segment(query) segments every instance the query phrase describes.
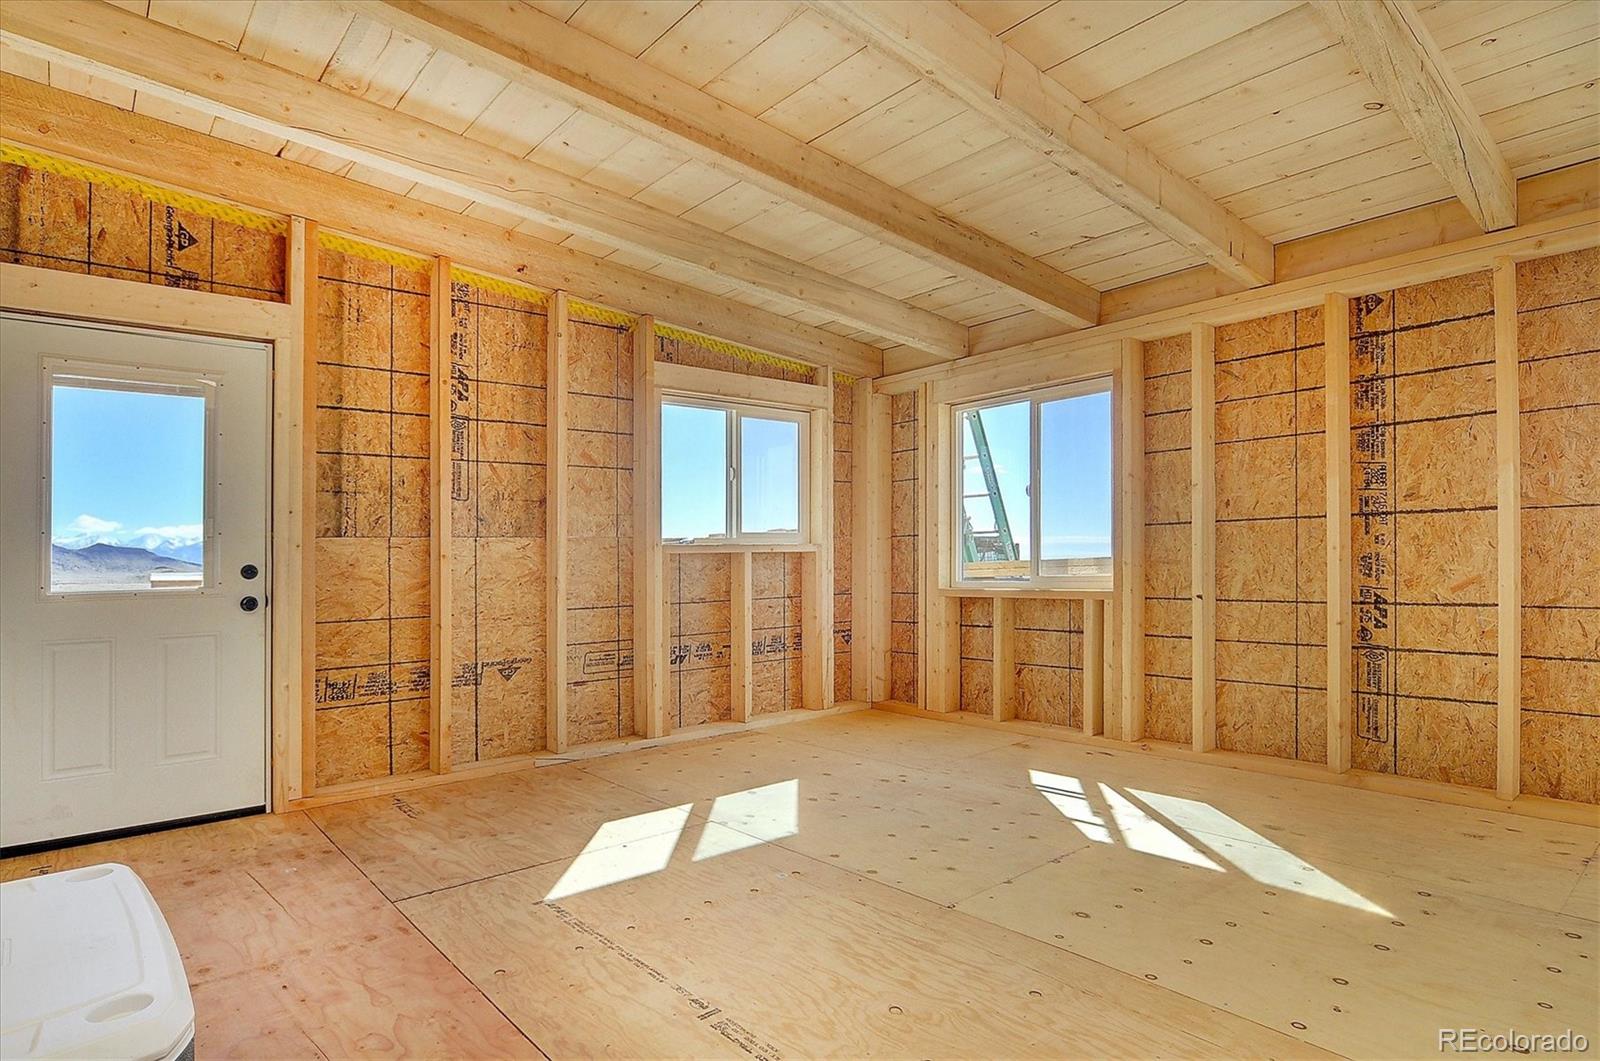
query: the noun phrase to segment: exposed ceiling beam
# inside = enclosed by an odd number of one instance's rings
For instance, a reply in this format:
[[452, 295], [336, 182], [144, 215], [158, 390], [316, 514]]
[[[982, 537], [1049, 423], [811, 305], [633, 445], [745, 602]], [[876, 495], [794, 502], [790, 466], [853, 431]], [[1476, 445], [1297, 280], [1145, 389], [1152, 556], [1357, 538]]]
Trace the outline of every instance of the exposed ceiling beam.
[[1313, 6], [1345, 44], [1378, 94], [1485, 232], [1515, 226], [1518, 217], [1514, 176], [1501, 151], [1409, 0], [1318, 0]]
[[868, 3], [855, 0], [808, 0], [809, 5], [866, 41], [873, 48], [910, 66], [922, 78], [950, 95], [1182, 245], [1251, 287], [1273, 282], [1273, 259], [1271, 243], [1194, 185], [1166, 166], [1152, 153], [947, 0], [908, 0]]
[[246, 126], [442, 191], [650, 256], [675, 262], [710, 280], [731, 283], [747, 292], [827, 314], [851, 325], [942, 358], [957, 358], [966, 353], [966, 329], [956, 322], [495, 148], [96, 0], [8, 0], [0, 9], [0, 35], [21, 50]]
[[694, 330], [857, 375], [881, 374], [882, 352], [873, 347], [690, 287], [413, 199], [17, 77], [0, 72], [0, 138], [111, 169], [135, 174], [278, 214], [310, 216], [328, 228], [422, 252], [443, 254], [462, 264], [637, 313], [647, 313]]
[[403, 32], [521, 84], [664, 144], [839, 223], [949, 270], [952, 274], [1003, 290], [1031, 308], [1078, 327], [1097, 323], [1098, 291], [942, 213], [936, 209], [753, 116], [531, 6], [483, 0], [431, 0], [353, 0], [352, 7]]

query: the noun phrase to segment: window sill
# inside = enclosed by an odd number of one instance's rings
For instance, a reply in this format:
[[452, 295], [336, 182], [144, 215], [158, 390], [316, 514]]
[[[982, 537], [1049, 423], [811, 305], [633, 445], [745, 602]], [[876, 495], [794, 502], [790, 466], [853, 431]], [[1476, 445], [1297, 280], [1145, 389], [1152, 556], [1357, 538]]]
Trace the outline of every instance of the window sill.
[[771, 542], [748, 541], [744, 542], [662, 542], [662, 548], [669, 553], [800, 553], [815, 552], [818, 548], [817, 544], [800, 542]]
[[951, 597], [1086, 600], [1111, 600], [1114, 595], [1114, 590], [1109, 581], [1080, 586], [1064, 587], [997, 587], [968, 584], [959, 584], [952, 586], [940, 586], [938, 592], [942, 595]]

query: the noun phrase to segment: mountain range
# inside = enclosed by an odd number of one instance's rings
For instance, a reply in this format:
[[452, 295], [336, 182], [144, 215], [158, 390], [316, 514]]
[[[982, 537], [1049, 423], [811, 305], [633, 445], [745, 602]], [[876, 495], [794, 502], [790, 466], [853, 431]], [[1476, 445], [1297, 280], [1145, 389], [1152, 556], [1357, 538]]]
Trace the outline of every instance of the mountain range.
[[110, 548], [147, 551], [157, 556], [197, 564], [203, 563], [203, 541], [152, 534], [132, 536], [125, 540], [109, 541], [103, 536], [84, 535], [73, 537], [54, 537], [52, 549], [62, 549], [72, 552], [81, 552], [101, 544]]
[[69, 581], [93, 581], [109, 576], [145, 576], [152, 572], [201, 572], [202, 564], [160, 554], [147, 549], [115, 545], [101, 542], [74, 549], [52, 544], [51, 565], [56, 576], [67, 576]]

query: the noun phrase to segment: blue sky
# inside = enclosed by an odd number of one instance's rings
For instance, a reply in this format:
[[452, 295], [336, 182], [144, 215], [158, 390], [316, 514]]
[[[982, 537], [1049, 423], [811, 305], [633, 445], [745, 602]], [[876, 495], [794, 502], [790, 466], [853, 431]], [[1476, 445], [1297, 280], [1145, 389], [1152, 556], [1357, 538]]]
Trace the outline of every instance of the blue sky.
[[[1044, 559], [1110, 556], [1111, 496], [1111, 429], [1109, 392], [1100, 392], [1041, 404], [1041, 524]], [[1020, 545], [1022, 559], [1031, 556], [1033, 548], [1028, 518], [1029, 458], [1029, 407], [1026, 401], [982, 410], [981, 414], [1013, 538]], [[988, 501], [981, 497], [965, 502], [976, 530], [993, 530], [994, 520]], [[983, 481], [977, 461], [967, 461], [964, 494], [983, 493]], [[970, 429], [963, 428], [964, 446], [973, 453]]]
[[133, 544], [148, 536], [198, 542], [203, 528], [204, 398], [56, 385], [53, 389], [51, 436], [52, 541], [75, 548], [98, 541]]
[[[1111, 496], [1111, 413], [1109, 392], [1049, 401], [1041, 407], [1041, 481], [1044, 558], [1110, 556]], [[726, 414], [721, 410], [667, 404], [663, 406], [663, 536], [669, 540], [722, 534], [725, 521]], [[746, 526], [792, 527], [797, 519], [792, 490], [796, 454], [794, 427], [787, 423], [745, 418], [745, 459], [747, 496]], [[1025, 401], [983, 410], [984, 421], [1013, 535], [1029, 556], [1032, 548], [1027, 507], [1029, 444], [1028, 405]], [[992, 529], [994, 521], [986, 499], [968, 502], [975, 528]], [[976, 462], [968, 462], [966, 493], [982, 492], [983, 484]], [[759, 453], [778, 461], [779, 474], [761, 477]]]
[[[718, 409], [662, 404], [663, 538], [672, 540], [723, 535], [729, 522], [725, 498], [727, 412]], [[798, 525], [798, 498], [795, 487], [798, 464], [798, 425], [791, 421], [768, 420], [747, 414], [743, 419], [741, 464], [744, 472], [743, 523], [747, 531], [794, 530]]]

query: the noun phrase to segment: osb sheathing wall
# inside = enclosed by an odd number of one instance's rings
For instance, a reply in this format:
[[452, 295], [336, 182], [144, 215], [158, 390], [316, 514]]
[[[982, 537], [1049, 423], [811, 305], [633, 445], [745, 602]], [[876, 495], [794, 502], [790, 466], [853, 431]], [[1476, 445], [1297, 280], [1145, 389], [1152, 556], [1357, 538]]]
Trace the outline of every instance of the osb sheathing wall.
[[798, 382], [814, 382], [815, 371], [796, 364], [782, 364], [780, 359], [758, 360], [711, 348], [688, 339], [673, 336], [657, 335], [657, 361], [717, 370], [734, 374], [758, 376]]
[[853, 576], [854, 388], [848, 381], [837, 378], [833, 384], [833, 582], [833, 634], [834, 680], [833, 699], [840, 702], [852, 700]]
[[318, 787], [425, 770], [429, 764], [430, 618], [430, 274], [325, 249], [319, 258], [315, 380], [316, 396], [315, 630], [316, 780]]
[[1497, 598], [1494, 338], [1492, 274], [1485, 272], [1351, 299], [1351, 390], [1354, 592], [1354, 710], [1352, 764], [1358, 768], [1483, 787], [1495, 785], [1497, 688]]
[[996, 601], [990, 598], [961, 598], [959, 604], [960, 675], [959, 706], [960, 711], [991, 715], [994, 708], [994, 635], [993, 620]]
[[43, 268], [279, 302], [285, 301], [286, 236], [282, 232], [240, 224], [153, 201], [137, 192], [8, 163], [0, 163], [0, 260]]
[[801, 607], [803, 602], [802, 556], [794, 552], [766, 553], [756, 552], [751, 557], [751, 592], [752, 626], [751, 673], [753, 690], [752, 715], [801, 709], [803, 691]]
[[669, 670], [666, 709], [668, 729], [675, 729], [707, 722], [727, 721], [734, 717], [730, 686], [732, 657], [731, 574], [734, 557], [725, 553], [668, 553], [664, 565], [664, 579], [668, 600]]
[[575, 320], [570, 323], [568, 440], [569, 495], [567, 499], [568, 557], [567, 717], [570, 743], [580, 744], [635, 734], [633, 676], [633, 448], [632, 425], [633, 348], [631, 333], [618, 327]]
[[1015, 716], [1019, 720], [1080, 728], [1082, 724], [1083, 694], [1083, 600], [1021, 598], [1012, 602], [1013, 701]]
[[543, 306], [457, 280], [450, 285], [450, 462], [452, 654], [450, 723], [451, 761], [458, 765], [542, 751], [546, 743], [546, 449], [548, 321]]
[[1152, 739], [1186, 743], [1190, 742], [1192, 665], [1190, 587], [1190, 536], [1191, 338], [1186, 334], [1144, 344], [1144, 498], [1145, 736]]
[[[1350, 298], [1350, 493], [1347, 514], [1353, 577], [1336, 598], [1350, 609], [1353, 649], [1343, 661], [1353, 687], [1352, 765], [1358, 769], [1484, 789], [1496, 788], [1499, 699], [1495, 314], [1493, 273], [1485, 271]], [[1215, 638], [1217, 748], [1320, 764], [1328, 760], [1326, 373], [1322, 312], [1316, 307], [1215, 327], [1213, 462], [1217, 587]], [[1600, 803], [1600, 313], [1600, 251], [1588, 250], [1516, 265], [1519, 405], [1521, 492], [1521, 792], [1531, 795]], [[1186, 745], [1194, 739], [1191, 557], [1203, 542], [1191, 508], [1192, 457], [1191, 336], [1144, 342], [1145, 737]], [[1062, 623], [1027, 617], [1031, 601], [960, 601], [960, 708], [980, 715], [993, 712], [994, 608], [1011, 608], [1012, 699], [1004, 716], [1078, 725], [1073, 689], [1029, 692], [1028, 667], [1074, 666], [1080, 648], [1041, 645]], [[902, 518], [915, 484], [916, 393], [892, 395], [896, 499], [893, 540], [914, 540], [921, 527]], [[898, 605], [895, 618], [909, 624], [894, 648], [914, 653], [916, 609]], [[889, 584], [914, 606], [910, 563]]]
[[1532, 794], [1600, 803], [1600, 251], [1592, 250], [1521, 263], [1517, 268], [1522, 520], [1522, 791]]
[[919, 660], [918, 637], [921, 577], [921, 551], [919, 543], [919, 524], [922, 505], [919, 485], [918, 456], [921, 435], [916, 393], [894, 395], [891, 404], [891, 515], [890, 586], [891, 606], [889, 699], [910, 704], [919, 702]]
[[1215, 610], [1217, 748], [1326, 763], [1326, 510], [1321, 309], [1308, 309], [1216, 328], [1214, 450], [1217, 594]]

